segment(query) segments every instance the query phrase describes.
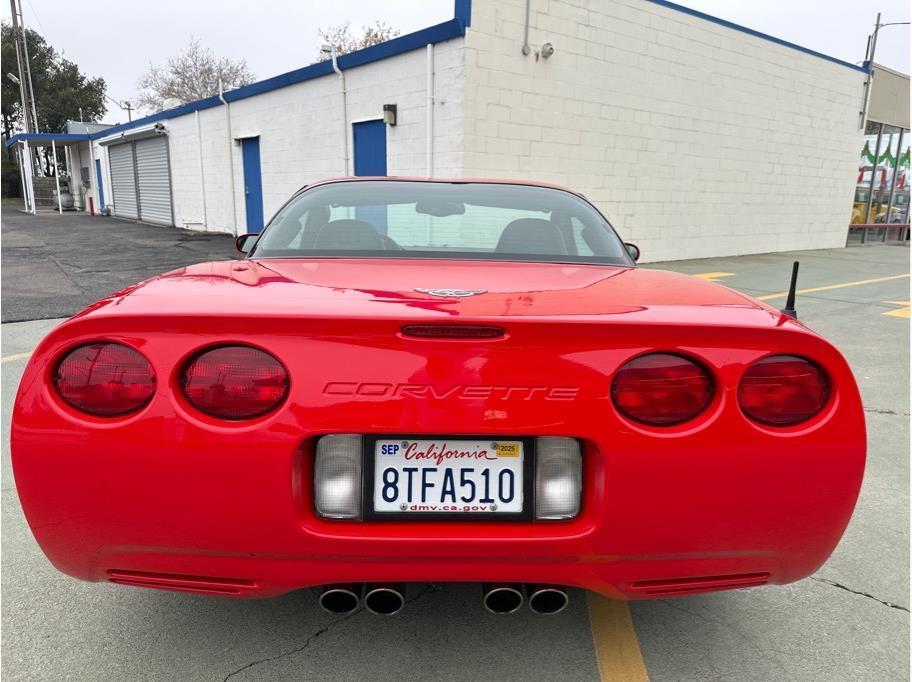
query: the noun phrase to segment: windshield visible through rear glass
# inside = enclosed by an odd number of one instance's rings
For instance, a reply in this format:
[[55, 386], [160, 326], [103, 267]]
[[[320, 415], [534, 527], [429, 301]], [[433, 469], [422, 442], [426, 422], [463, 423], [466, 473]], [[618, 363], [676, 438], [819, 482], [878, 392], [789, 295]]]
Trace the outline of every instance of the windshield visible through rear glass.
[[250, 255], [259, 258], [355, 257], [414, 258], [444, 258], [554, 262], [585, 262], [622, 265], [632, 264], [620, 239], [604, 219], [589, 203], [566, 191], [533, 186], [486, 183], [449, 183], [406, 181], [355, 181], [325, 184], [306, 190], [289, 202], [267, 226]]

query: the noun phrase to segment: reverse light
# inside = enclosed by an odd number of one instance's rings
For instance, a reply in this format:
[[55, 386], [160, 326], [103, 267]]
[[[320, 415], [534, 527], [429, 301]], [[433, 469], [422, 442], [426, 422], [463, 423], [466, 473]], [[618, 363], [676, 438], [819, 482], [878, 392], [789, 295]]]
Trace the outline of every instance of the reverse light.
[[321, 437], [317, 443], [314, 467], [314, 504], [316, 513], [324, 518], [341, 519], [356, 519], [361, 517], [361, 486], [362, 436], [355, 434], [334, 434]]
[[61, 398], [72, 407], [87, 414], [105, 417], [129, 414], [142, 408], [150, 401], [155, 391], [156, 379], [152, 366], [142, 354], [125, 345], [107, 342], [98, 342], [80, 346], [68, 352], [58, 364], [54, 376], [54, 385]]
[[181, 385], [184, 395], [190, 404], [207, 415], [228, 420], [240, 420], [261, 416], [276, 408], [286, 397], [289, 385], [288, 375], [282, 364], [270, 354], [250, 346], [225, 346], [212, 349], [199, 354], [186, 365], [181, 378]]
[[581, 455], [578, 441], [572, 438], [556, 437], [538, 437], [536, 441], [535, 519], [544, 520], [564, 520], [573, 518], [579, 514], [582, 482], [582, 466]]
[[713, 398], [714, 388], [713, 380], [708, 371], [696, 362], [682, 356], [664, 353], [655, 353], [638, 357], [625, 364], [615, 375], [611, 388], [612, 399], [619, 412], [634, 421], [653, 426], [671, 426], [683, 423], [696, 417], [708, 407]]
[[744, 414], [754, 421], [762, 424], [774, 426], [790, 426], [806, 421], [820, 412], [828, 400], [830, 391], [829, 383], [823, 370], [815, 364], [801, 357], [786, 355], [765, 357], [751, 365], [743, 375], [738, 388], [738, 402]]

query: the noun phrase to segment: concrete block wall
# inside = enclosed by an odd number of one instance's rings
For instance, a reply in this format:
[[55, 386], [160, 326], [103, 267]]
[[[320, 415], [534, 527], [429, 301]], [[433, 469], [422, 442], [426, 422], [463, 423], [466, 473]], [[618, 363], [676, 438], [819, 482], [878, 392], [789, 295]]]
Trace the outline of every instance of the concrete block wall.
[[[465, 38], [465, 131], [463, 170], [465, 176], [526, 178], [560, 183], [585, 193], [608, 216], [623, 237], [638, 244], [649, 261], [844, 246], [862, 135], [857, 122], [864, 74], [845, 66], [644, 0], [531, 0], [530, 56], [522, 56], [525, 0], [473, 0], [472, 24]], [[552, 42], [556, 52], [546, 60], [535, 54], [543, 43]]]
[[[426, 50], [420, 49], [345, 71], [347, 91], [347, 119], [343, 128], [341, 84], [336, 74], [325, 76], [230, 103], [232, 139], [259, 136], [265, 221], [269, 219], [303, 184], [353, 173], [352, 121], [382, 118], [382, 104], [397, 104], [398, 124], [387, 128], [387, 154], [389, 175], [426, 176]], [[175, 225], [191, 229], [235, 233], [246, 232], [242, 154], [240, 142], [229, 142], [226, 107], [222, 106], [201, 111], [185, 115], [163, 121], [168, 132]], [[433, 139], [435, 175], [461, 175], [463, 49], [461, 38], [434, 45], [435, 93]], [[344, 165], [343, 129], [348, 136], [349, 166]], [[233, 159], [235, 189], [233, 210], [231, 191], [231, 154]], [[107, 164], [107, 155], [96, 143], [96, 152]], [[200, 174], [200, 154], [204, 169]]]

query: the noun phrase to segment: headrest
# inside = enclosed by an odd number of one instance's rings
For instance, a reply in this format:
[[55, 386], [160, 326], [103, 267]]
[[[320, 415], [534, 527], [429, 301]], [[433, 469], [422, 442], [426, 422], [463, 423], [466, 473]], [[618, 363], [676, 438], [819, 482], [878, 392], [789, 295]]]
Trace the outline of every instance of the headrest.
[[562, 237], [556, 226], [546, 219], [525, 218], [515, 220], [508, 224], [501, 235], [496, 248], [497, 252], [524, 254], [538, 254], [565, 255], [567, 251]]
[[360, 220], [348, 219], [342, 219], [329, 222], [324, 225], [318, 234], [314, 245], [314, 249], [333, 250], [384, 250], [384, 245], [381, 235], [368, 223]]

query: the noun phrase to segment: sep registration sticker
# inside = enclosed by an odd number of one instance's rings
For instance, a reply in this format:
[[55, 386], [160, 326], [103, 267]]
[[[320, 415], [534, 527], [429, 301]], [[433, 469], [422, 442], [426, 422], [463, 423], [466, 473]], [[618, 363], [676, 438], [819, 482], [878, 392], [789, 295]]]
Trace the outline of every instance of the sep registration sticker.
[[375, 511], [402, 513], [519, 513], [523, 511], [523, 443], [519, 441], [502, 441], [463, 439], [382, 439], [376, 440], [373, 501]]

